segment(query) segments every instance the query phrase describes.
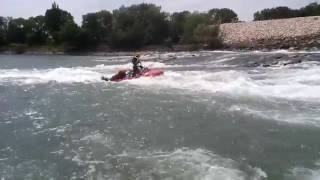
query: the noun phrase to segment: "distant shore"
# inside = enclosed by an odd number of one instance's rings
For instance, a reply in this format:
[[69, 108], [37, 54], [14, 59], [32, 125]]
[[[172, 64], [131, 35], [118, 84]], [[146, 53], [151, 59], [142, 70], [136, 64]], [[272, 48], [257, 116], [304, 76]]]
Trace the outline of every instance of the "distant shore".
[[[313, 16], [311, 17], [304, 17], [284, 19], [248, 22], [232, 23], [226, 23], [220, 25], [219, 37], [222, 43], [222, 47], [218, 50], [232, 50], [236, 51], [247, 50], [258, 50], [267, 51], [279, 49], [296, 50], [318, 50], [320, 46], [320, 16]], [[170, 46], [160, 45], [148, 46], [137, 49], [112, 49], [106, 45], [99, 45], [96, 49], [83, 51], [64, 51], [65, 48], [60, 46], [56, 47], [41, 46], [37, 47], [29, 47], [22, 45], [17, 45], [8, 47], [1, 49], [0, 54], [18, 54], [41, 55], [91, 55], [102, 56], [124, 53], [149, 51], [170, 52], [186, 51], [209, 50], [213, 50], [215, 49], [210, 49], [204, 44], [190, 44], [186, 45], [174, 45]]]
[[153, 46], [148, 46], [137, 49], [111, 49], [107, 46], [101, 46], [94, 50], [78, 51], [64, 51], [62, 47], [56, 47], [54, 48], [45, 46], [33, 47], [24, 47], [23, 50], [16, 49], [12, 48], [7, 48], [0, 50], [0, 54], [14, 54], [37, 55], [90, 55], [99, 56], [122, 55], [131, 55], [137, 52], [173, 52], [190, 51], [209, 50], [203, 48], [203, 45], [195, 44], [190, 44], [188, 45], [174, 45], [170, 48], [166, 46], [157, 45]]
[[272, 20], [260, 21], [249, 22], [233, 23], [222, 24], [220, 27], [220, 37], [225, 47], [233, 48], [238, 49], [280, 49], [303, 50], [307, 50], [314, 49], [320, 47], [320, 16], [313, 16], [311, 17], [304, 17], [285, 19]]
[[[18, 53], [14, 51], [16, 50], [8, 50], [0, 51], [0, 55], [17, 55], [21, 54], [26, 55], [68, 55], [91, 56], [131, 56], [135, 54], [135, 53], [154, 52], [175, 52], [190, 51], [188, 52], [197, 51], [202, 51], [213, 50], [215, 49], [197, 48], [196, 46], [196, 48], [192, 45], [179, 45], [178, 47], [174, 48], [161, 47], [153, 48], [145, 48], [130, 50], [109, 50], [105, 51], [99, 50], [91, 51], [87, 51], [79, 52], [81, 51], [73, 52], [68, 52], [53, 50], [55, 51], [49, 50], [45, 50], [42, 48], [37, 49], [33, 48], [31, 49], [27, 49], [22, 53]], [[223, 51], [250, 51], [255, 50], [268, 52], [272, 51], [283, 50], [288, 50], [293, 52], [301, 50], [306, 51], [315, 51], [320, 50], [320, 48], [316, 47], [302, 47], [296, 48], [298, 47], [292, 48], [274, 48], [260, 47], [256, 48], [248, 46], [249, 47], [228, 47], [220, 49], [216, 49], [214, 50]]]

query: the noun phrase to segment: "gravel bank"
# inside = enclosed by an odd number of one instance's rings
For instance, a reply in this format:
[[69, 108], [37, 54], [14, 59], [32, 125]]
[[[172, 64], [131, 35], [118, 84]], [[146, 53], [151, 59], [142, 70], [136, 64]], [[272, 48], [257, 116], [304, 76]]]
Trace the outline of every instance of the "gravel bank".
[[300, 49], [314, 47], [320, 47], [320, 16], [314, 16], [312, 17], [306, 17], [286, 19], [275, 20], [259, 21], [252, 22], [232, 23], [222, 24], [220, 27], [220, 35], [222, 38], [223, 42], [227, 47], [236, 48], [293, 48]]

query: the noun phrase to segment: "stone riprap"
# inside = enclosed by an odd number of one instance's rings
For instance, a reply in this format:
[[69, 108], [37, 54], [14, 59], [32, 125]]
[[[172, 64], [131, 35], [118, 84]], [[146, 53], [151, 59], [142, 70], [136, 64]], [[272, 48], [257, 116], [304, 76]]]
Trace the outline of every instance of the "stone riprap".
[[320, 47], [320, 16], [314, 16], [310, 17], [305, 17], [286, 19], [273, 20], [259, 21], [249, 22], [231, 23], [221, 24], [220, 29], [220, 36], [223, 42], [226, 47], [237, 48], [250, 48], [254, 49], [263, 48], [269, 48], [273, 49], [278, 48], [292, 48], [301, 49], [311, 47]]

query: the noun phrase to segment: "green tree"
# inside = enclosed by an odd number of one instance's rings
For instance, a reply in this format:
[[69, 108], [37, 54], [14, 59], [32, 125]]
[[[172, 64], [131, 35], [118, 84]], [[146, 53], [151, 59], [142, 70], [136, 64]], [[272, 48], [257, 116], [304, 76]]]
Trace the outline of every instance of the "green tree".
[[93, 49], [95, 48], [98, 42], [97, 41], [92, 34], [85, 29], [81, 28], [76, 24], [73, 22], [67, 22], [62, 28], [60, 32], [60, 38], [63, 44], [66, 51], [75, 51]]
[[297, 10], [293, 10], [287, 7], [278, 7], [270, 9], [265, 9], [261, 11], [255, 13], [254, 16], [254, 20], [264, 20], [277, 19], [290, 18], [297, 17], [299, 16], [299, 12]]
[[211, 19], [210, 18], [212, 24], [221, 23], [228, 23], [237, 22], [239, 21], [238, 16], [233, 10], [225, 8], [221, 9], [211, 9], [208, 13]]
[[255, 13], [254, 16], [254, 20], [267, 20], [274, 19], [291, 18], [298, 17], [315, 16], [319, 16], [320, 14], [320, 5], [317, 3], [312, 3], [308, 5], [299, 9], [291, 9], [287, 7], [279, 7], [268, 9], [264, 9]]
[[187, 18], [184, 24], [184, 29], [181, 40], [181, 43], [194, 43], [193, 34], [194, 34], [194, 30], [196, 29], [198, 25], [203, 24], [208, 25], [209, 23], [209, 17], [207, 13], [203, 13], [195, 12], [191, 14], [187, 17]]
[[110, 36], [112, 29], [112, 15], [110, 12], [106, 11], [99, 11], [101, 12], [93, 13], [89, 13], [83, 16], [82, 28], [84, 29], [91, 34], [96, 41], [109, 42]]
[[11, 19], [8, 24], [7, 37], [9, 43], [27, 44], [32, 45], [40, 45], [45, 44], [47, 36], [47, 32], [45, 26], [44, 17], [42, 16], [38, 16], [36, 17], [32, 17], [26, 20], [27, 19], [19, 18], [15, 19]]
[[7, 36], [8, 42], [12, 43], [25, 44], [27, 39], [28, 26], [26, 26], [28, 21], [22, 18], [16, 18], [18, 19], [13, 19], [9, 21], [8, 25], [8, 29]]
[[5, 46], [7, 42], [6, 33], [7, 35], [8, 22], [8, 18], [2, 17], [0, 17], [0, 47], [4, 46], [4, 44]]
[[87, 30], [81, 28], [76, 37], [76, 41], [74, 45], [77, 50], [94, 50], [96, 47], [98, 43]]
[[51, 38], [52, 39], [54, 43], [59, 44], [60, 42], [59, 36], [59, 32], [66, 23], [74, 22], [73, 17], [70, 13], [59, 8], [59, 6], [54, 2], [52, 5], [51, 9], [48, 9], [45, 14], [45, 23], [49, 33], [49, 38]]
[[188, 11], [182, 11], [184, 12], [174, 13], [172, 14], [170, 18], [170, 22], [169, 26], [170, 36], [172, 40], [173, 43], [177, 43], [180, 42], [181, 39], [184, 32], [184, 26], [186, 22], [187, 18], [192, 14]]
[[113, 47], [120, 48], [138, 48], [144, 45], [144, 39], [145, 35], [144, 33], [144, 29], [143, 25], [138, 23], [134, 23], [131, 27], [125, 31], [120, 29], [114, 29], [111, 36], [111, 44]]
[[66, 22], [65, 25], [61, 27], [60, 34], [60, 40], [68, 45], [73, 46], [75, 43], [76, 45], [77, 35], [80, 31], [80, 29], [77, 24], [76, 24], [73, 22]]
[[315, 16], [319, 16], [320, 14], [320, 4], [316, 3], [312, 3], [308, 5], [299, 9], [291, 9], [287, 7], [279, 7], [268, 9], [264, 9], [255, 13], [254, 14], [254, 20], [267, 20], [274, 19], [291, 18], [298, 17]]
[[320, 4], [319, 4], [315, 2], [316, 3], [312, 3], [308, 5], [307, 6], [300, 9], [300, 12], [301, 16], [319, 16], [320, 14]]
[[26, 40], [28, 45], [42, 45], [46, 43], [47, 35], [47, 30], [45, 24], [45, 20], [44, 16], [38, 16], [36, 17], [32, 17], [27, 20], [26, 23], [27, 31], [28, 29]]
[[220, 38], [219, 37], [219, 25], [213, 25], [209, 26], [204, 24], [199, 24], [195, 29], [193, 33], [193, 37], [194, 43], [203, 44], [204, 44], [209, 48], [213, 49], [217, 49], [222, 47], [222, 43]]
[[144, 4], [134, 5], [127, 7], [123, 6], [113, 12], [114, 21], [112, 33], [111, 44], [117, 47], [121, 46], [126, 48], [131, 47], [139, 47], [144, 45], [157, 44], [162, 43], [168, 36], [168, 22], [167, 17], [165, 13], [161, 12], [161, 8], [156, 6], [153, 4]]

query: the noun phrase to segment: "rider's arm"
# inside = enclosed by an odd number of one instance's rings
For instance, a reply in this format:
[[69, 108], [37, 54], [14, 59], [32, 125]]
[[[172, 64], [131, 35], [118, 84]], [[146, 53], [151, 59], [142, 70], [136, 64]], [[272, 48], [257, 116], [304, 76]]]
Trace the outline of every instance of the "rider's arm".
[[137, 65], [138, 67], [143, 68], [141, 61], [139, 61]]

